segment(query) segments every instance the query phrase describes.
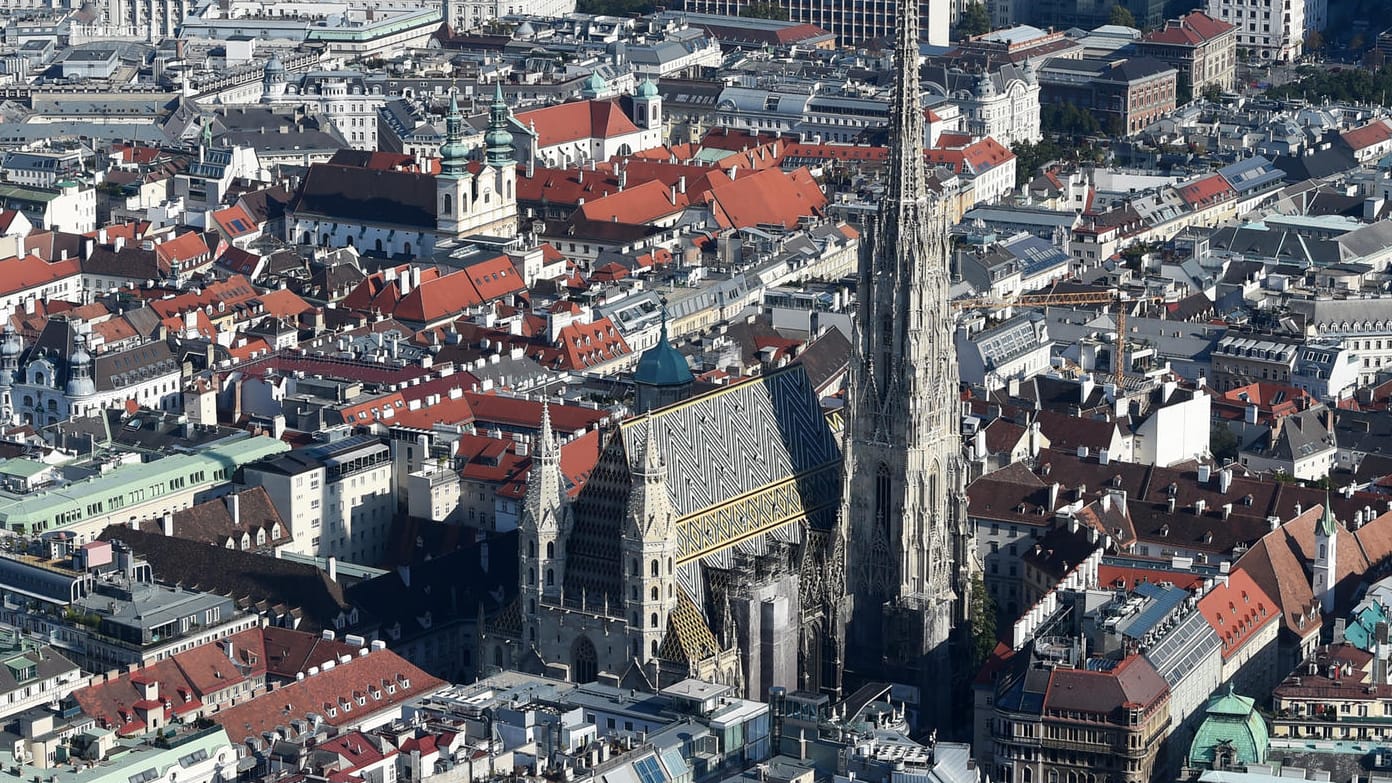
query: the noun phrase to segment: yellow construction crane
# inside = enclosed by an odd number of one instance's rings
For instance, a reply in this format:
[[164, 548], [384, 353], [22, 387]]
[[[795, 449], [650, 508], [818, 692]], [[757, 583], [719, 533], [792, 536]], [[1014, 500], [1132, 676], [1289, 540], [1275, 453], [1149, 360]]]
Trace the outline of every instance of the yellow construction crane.
[[1113, 366], [1113, 378], [1118, 390], [1123, 389], [1125, 363], [1126, 319], [1127, 315], [1125, 305], [1134, 302], [1165, 301], [1163, 296], [1130, 297], [1125, 291], [1116, 290], [1108, 292], [1049, 294], [1025, 294], [1012, 297], [984, 297], [953, 300], [950, 304], [955, 311], [980, 307], [993, 308], [1059, 306], [1090, 304], [1114, 304], [1117, 327]]

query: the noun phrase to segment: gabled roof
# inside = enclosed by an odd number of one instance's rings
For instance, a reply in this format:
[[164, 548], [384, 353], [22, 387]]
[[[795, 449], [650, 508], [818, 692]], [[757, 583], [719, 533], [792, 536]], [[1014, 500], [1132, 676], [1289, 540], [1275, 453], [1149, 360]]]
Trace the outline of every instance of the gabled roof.
[[225, 235], [234, 239], [253, 234], [261, 229], [253, 217], [240, 205], [234, 205], [227, 208], [213, 212], [211, 218]]
[[623, 112], [616, 101], [610, 100], [577, 101], [523, 112], [516, 115], [516, 121], [525, 127], [535, 125], [539, 146], [544, 148], [587, 139], [611, 139], [626, 135], [639, 133], [639, 129]]
[[805, 217], [821, 215], [827, 203], [821, 188], [806, 168], [800, 168], [787, 174], [778, 169], [766, 169], [733, 180], [712, 174], [712, 189], [705, 195], [705, 202], [711, 210], [719, 226], [723, 228], [741, 228], [769, 225], [793, 228]]
[[1269, 623], [1276, 622], [1280, 608], [1247, 572], [1238, 569], [1230, 573], [1225, 581], [1221, 582], [1200, 599], [1198, 606], [1201, 613], [1222, 642], [1222, 656], [1225, 660], [1241, 651], [1248, 641]]
[[1392, 140], [1392, 127], [1386, 120], [1376, 120], [1360, 127], [1342, 132], [1341, 136], [1345, 144], [1353, 150], [1362, 150]]
[[356, 726], [377, 715], [396, 710], [405, 702], [418, 699], [444, 687], [448, 684], [431, 676], [389, 650], [379, 650], [355, 658], [247, 701], [226, 708], [210, 717], [213, 722], [223, 727], [230, 737], [259, 739], [263, 732], [275, 730], [278, 725], [313, 714], [317, 715], [328, 725], [337, 727]]
[[394, 225], [431, 232], [437, 230], [437, 211], [435, 177], [427, 174], [326, 164], [312, 164], [286, 211], [299, 215], [312, 215], [334, 220], [372, 225]]
[[1143, 37], [1143, 41], [1173, 45], [1190, 46], [1197, 46], [1223, 35], [1235, 29], [1234, 25], [1212, 17], [1198, 9], [1176, 20], [1167, 20], [1164, 29], [1150, 31]]

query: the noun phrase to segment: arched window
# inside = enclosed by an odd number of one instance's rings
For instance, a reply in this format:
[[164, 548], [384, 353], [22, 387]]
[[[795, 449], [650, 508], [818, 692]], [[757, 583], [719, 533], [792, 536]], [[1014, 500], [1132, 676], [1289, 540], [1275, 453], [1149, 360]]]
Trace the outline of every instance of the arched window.
[[659, 600], [660, 596], [660, 590], [657, 586], [651, 587], [651, 600], [655, 601]]
[[553, 570], [548, 568], [545, 573], [546, 585], [549, 587], [554, 585], [554, 574]]
[[1327, 556], [1326, 544], [1319, 544], [1318, 559], [1325, 559]]
[[885, 463], [881, 463], [877, 469], [876, 478], [876, 488], [874, 510], [876, 525], [887, 531], [891, 521], [891, 510], [892, 502], [891, 497], [892, 483], [889, 466]]
[[442, 196], [442, 213], [445, 215], [453, 215], [453, 198], [451, 193], [444, 193]]
[[536, 614], [536, 603], [534, 599], [529, 599], [529, 614]]
[[321, 243], [320, 241], [321, 246], [329, 246], [329, 234], [326, 233], [321, 236]]
[[383, 252], [383, 244], [382, 239], [379, 237], [375, 239], [375, 251], [379, 253]]
[[403, 248], [403, 253], [408, 256], [412, 255], [412, 247], [410, 242], [405, 242]]
[[312, 238], [311, 233], [307, 231], [302, 233], [302, 240], [301, 244], [306, 245], [312, 244]]
[[651, 643], [651, 652], [652, 656], [656, 657], [658, 653], [658, 641], [654, 639]]
[[659, 624], [658, 614], [654, 612], [651, 614], [650, 621], [650, 628], [657, 628]]
[[631, 626], [636, 628], [640, 627], [640, 622], [638, 614], [636, 612], [632, 614], [631, 621]]
[[585, 683], [593, 681], [597, 676], [598, 671], [597, 660], [597, 652], [592, 642], [585, 636], [580, 636], [572, 646], [572, 657], [574, 680], [578, 683]]
[[658, 577], [660, 574], [660, 566], [658, 560], [654, 559], [651, 563], [650, 573], [652, 577]]
[[670, 577], [674, 572], [674, 558], [668, 558], [667, 565], [667, 572]]
[[631, 560], [630, 569], [630, 573], [632, 576], [636, 576], [640, 575], [639, 561], [635, 558]]
[[527, 557], [530, 559], [535, 558], [536, 555], [535, 542], [529, 540], [527, 543]]
[[534, 584], [536, 580], [535, 574], [535, 570], [532, 568], [528, 568], [527, 574], [528, 584]]
[[639, 588], [636, 584], [631, 587], [631, 598], [635, 601], [639, 600]]
[[555, 557], [555, 545], [553, 541], [548, 541], [546, 545], [546, 557], [550, 559]]

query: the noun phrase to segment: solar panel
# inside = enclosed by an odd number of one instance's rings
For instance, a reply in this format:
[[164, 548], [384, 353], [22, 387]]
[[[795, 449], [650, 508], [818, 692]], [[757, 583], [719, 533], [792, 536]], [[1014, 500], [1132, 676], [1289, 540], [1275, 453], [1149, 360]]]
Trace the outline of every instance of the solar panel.
[[665, 783], [665, 776], [660, 765], [655, 756], [647, 756], [635, 762], [634, 767], [640, 779], [641, 783]]

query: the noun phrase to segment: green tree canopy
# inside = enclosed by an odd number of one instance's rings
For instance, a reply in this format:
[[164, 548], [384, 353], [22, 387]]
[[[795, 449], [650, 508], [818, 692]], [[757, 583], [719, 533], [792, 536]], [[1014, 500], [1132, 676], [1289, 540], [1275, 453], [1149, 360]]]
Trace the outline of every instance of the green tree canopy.
[[969, 2], [963, 10], [959, 18], [955, 38], [961, 39], [986, 33], [991, 30], [990, 16], [982, 2]]
[[1109, 19], [1109, 24], [1115, 25], [1119, 25], [1133, 28], [1137, 27], [1136, 20], [1131, 11], [1123, 5], [1117, 4], [1112, 7]]
[[970, 623], [972, 642], [973, 668], [979, 667], [987, 659], [997, 643], [997, 608], [994, 601], [986, 589], [982, 575], [978, 574], [972, 578], [970, 601]]

